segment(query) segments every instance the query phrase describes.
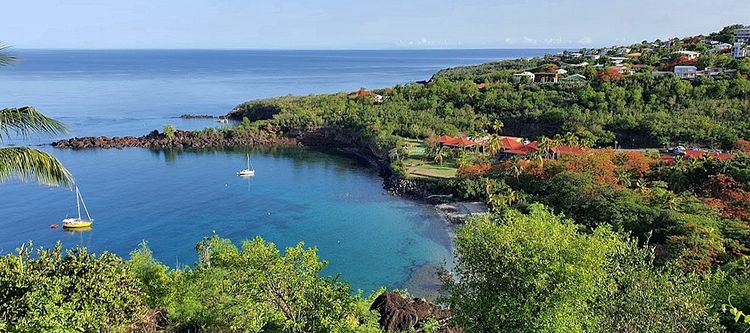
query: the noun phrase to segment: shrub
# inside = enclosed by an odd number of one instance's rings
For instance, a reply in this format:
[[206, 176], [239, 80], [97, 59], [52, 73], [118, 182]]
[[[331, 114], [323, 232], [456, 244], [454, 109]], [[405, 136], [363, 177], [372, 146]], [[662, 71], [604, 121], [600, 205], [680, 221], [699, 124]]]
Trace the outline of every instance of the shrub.
[[139, 288], [137, 281], [125, 262], [121, 258], [106, 252], [98, 256], [90, 253], [81, 248], [63, 252], [59, 243], [52, 249], [39, 248], [34, 252], [30, 243], [19, 249], [16, 255], [9, 254], [0, 258], [0, 322], [8, 331], [29, 332], [57, 332], [78, 331], [95, 332], [124, 330], [134, 316], [144, 309], [143, 304], [144, 295]]
[[177, 130], [176, 129], [173, 125], [168, 125], [170, 124], [163, 126], [163, 132], [167, 139], [172, 139], [174, 136]]

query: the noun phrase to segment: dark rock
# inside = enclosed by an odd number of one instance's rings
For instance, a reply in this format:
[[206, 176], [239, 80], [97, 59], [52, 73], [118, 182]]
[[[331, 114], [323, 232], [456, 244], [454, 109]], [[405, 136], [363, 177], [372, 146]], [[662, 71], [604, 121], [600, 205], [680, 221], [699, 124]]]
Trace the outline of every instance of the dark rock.
[[385, 330], [389, 332], [403, 332], [412, 330], [416, 332], [421, 332], [425, 324], [432, 319], [436, 320], [442, 326], [438, 332], [443, 333], [457, 333], [462, 331], [460, 329], [448, 327], [448, 322], [451, 316], [450, 310], [440, 307], [420, 298], [409, 299], [394, 291], [395, 292], [385, 292], [376, 298], [370, 308], [370, 310], [376, 310], [380, 315], [379, 325]]
[[204, 115], [188, 114], [184, 114], [179, 117], [182, 119], [212, 119], [217, 117], [210, 115]]
[[87, 137], [62, 140], [52, 143], [52, 147], [71, 149], [108, 148], [141, 147], [141, 148], [164, 149], [172, 148], [179, 149], [204, 148], [218, 148], [244, 146], [260, 144], [269, 145], [297, 145], [297, 138], [280, 136], [248, 137], [239, 137], [227, 135], [221, 132], [198, 133], [186, 131], [176, 131], [173, 137], [169, 138], [155, 130], [144, 136], [140, 137], [125, 136], [127, 137]]

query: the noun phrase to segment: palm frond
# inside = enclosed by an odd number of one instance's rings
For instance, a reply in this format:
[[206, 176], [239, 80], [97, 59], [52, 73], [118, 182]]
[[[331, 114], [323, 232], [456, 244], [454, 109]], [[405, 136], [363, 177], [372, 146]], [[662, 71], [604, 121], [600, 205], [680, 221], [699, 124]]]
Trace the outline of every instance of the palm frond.
[[16, 57], [6, 52], [11, 47], [0, 43], [0, 66], [4, 66], [16, 61]]
[[0, 148], [0, 182], [14, 178], [26, 181], [33, 179], [40, 183], [48, 185], [72, 187], [73, 181], [73, 177], [60, 161], [53, 156], [45, 152], [36, 149], [25, 147], [11, 147], [7, 148]]
[[65, 126], [59, 122], [46, 116], [32, 107], [10, 108], [0, 109], [0, 143], [4, 137], [8, 138], [11, 133], [24, 136], [34, 133], [53, 135], [67, 133]]

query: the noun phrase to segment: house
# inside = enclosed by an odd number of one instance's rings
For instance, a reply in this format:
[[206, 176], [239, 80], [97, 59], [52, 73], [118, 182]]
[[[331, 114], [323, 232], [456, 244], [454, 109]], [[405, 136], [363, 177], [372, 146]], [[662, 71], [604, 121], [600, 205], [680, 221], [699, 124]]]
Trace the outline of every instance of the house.
[[564, 75], [568, 73], [568, 71], [564, 69], [561, 68], [557, 70], [556, 73], [560, 75]]
[[742, 28], [744, 29], [739, 29], [735, 30], [735, 38], [736, 42], [743, 43], [750, 43], [750, 28]]
[[706, 67], [704, 71], [705, 75], [712, 76], [716, 76], [721, 74], [725, 71], [721, 68], [711, 67]]
[[582, 63], [574, 64], [568, 64], [567, 67], [575, 68], [586, 67], [590, 64], [587, 62], [580, 62]]
[[697, 75], [697, 67], [695, 66], [675, 66], [674, 71], [675, 74], [681, 79], [695, 79]]
[[632, 58], [636, 58], [641, 56], [643, 54], [640, 52], [635, 52], [627, 54], [627, 57]]
[[537, 83], [557, 83], [559, 78], [559, 74], [557, 73], [534, 73], [534, 82]]
[[749, 55], [747, 50], [742, 43], [736, 42], [732, 48], [732, 56], [737, 59], [743, 58]]
[[515, 137], [508, 137], [502, 136], [500, 138], [502, 149], [498, 153], [498, 158], [506, 158], [514, 156], [525, 157], [532, 153], [537, 151], [537, 141], [531, 142], [525, 141], [524, 139]]
[[687, 150], [681, 155], [686, 159], [701, 159], [712, 158], [720, 160], [730, 160], [734, 157], [733, 154], [729, 153], [711, 151], [703, 150]]
[[731, 49], [733, 46], [732, 44], [726, 43], [721, 43], [713, 45], [714, 49], [719, 51], [719, 52]]
[[444, 147], [457, 148], [474, 147], [480, 144], [464, 136], [460, 137], [453, 137], [446, 135], [442, 135], [444, 136], [440, 136], [439, 141], [440, 145]]
[[629, 58], [625, 57], [611, 57], [610, 60], [611, 60], [616, 64], [620, 64], [627, 60], [629, 60]]
[[594, 60], [598, 60], [602, 57], [598, 54], [587, 54], [586, 57], [587, 58]]
[[620, 74], [625, 75], [632, 74], [632, 70], [629, 68], [625, 66], [621, 65], [616, 65], [618, 66], [612, 66], [611, 68], [616, 71]]
[[376, 94], [363, 88], [361, 88], [361, 89], [355, 92], [350, 93], [348, 97], [357, 98], [363, 98], [370, 97], [377, 103], [381, 103], [383, 100], [383, 96], [378, 94]]
[[535, 74], [527, 71], [521, 73], [515, 74], [512, 75], [513, 80], [523, 82], [534, 82], [535, 76]]
[[700, 52], [691, 51], [687, 51], [683, 50], [684, 51], [680, 51], [674, 52], [681, 55], [682, 56], [686, 57], [686, 59], [691, 61], [693, 60], [697, 60], [700, 56]]
[[574, 74], [572, 75], [571, 75], [561, 79], [560, 81], [571, 82], [584, 82], [588, 79], [583, 75], [579, 74]]

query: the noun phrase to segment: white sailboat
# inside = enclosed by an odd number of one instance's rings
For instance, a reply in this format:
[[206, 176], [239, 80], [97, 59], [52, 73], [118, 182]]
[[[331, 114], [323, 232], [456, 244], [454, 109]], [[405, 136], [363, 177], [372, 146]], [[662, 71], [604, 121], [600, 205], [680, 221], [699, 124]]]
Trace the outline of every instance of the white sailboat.
[[[91, 227], [93, 223], [93, 219], [91, 218], [84, 201], [77, 186], [75, 187], [78, 218], [66, 218], [62, 220], [63, 228], [68, 229], [78, 229], [87, 228]], [[83, 206], [87, 219], [83, 219], [81, 215], [81, 206]]]
[[250, 177], [255, 176], [255, 171], [251, 166], [249, 154], [247, 154], [247, 168], [236, 173], [240, 176], [243, 177]]

